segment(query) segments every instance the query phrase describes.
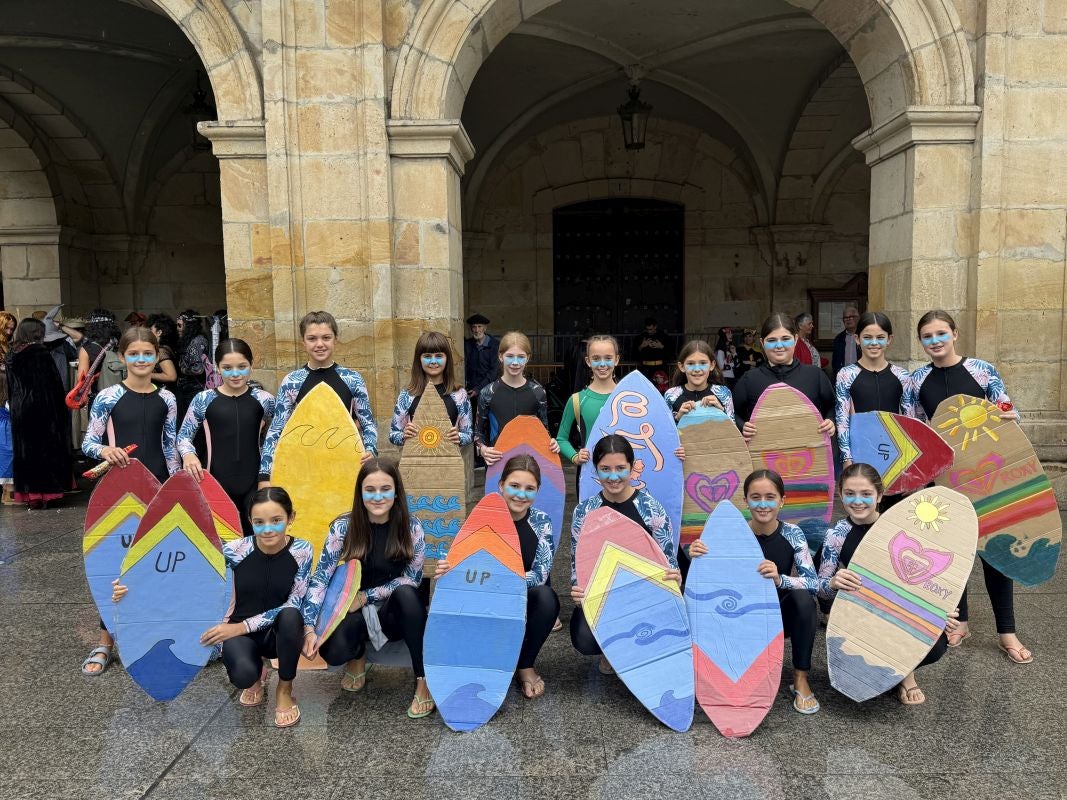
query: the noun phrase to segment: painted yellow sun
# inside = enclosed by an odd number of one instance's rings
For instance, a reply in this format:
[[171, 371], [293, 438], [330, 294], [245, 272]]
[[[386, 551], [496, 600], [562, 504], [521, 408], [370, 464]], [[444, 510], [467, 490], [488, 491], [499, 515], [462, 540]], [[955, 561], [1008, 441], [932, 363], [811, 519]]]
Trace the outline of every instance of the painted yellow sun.
[[433, 448], [437, 446], [441, 440], [441, 433], [436, 427], [426, 427], [419, 431], [419, 441], [424, 447]]
[[926, 531], [932, 529], [940, 533], [940, 525], [948, 521], [947, 504], [941, 499], [931, 495], [920, 495], [917, 499], [911, 500], [912, 508], [910, 519], [920, 530]]
[[977, 441], [983, 434], [988, 436], [995, 442], [999, 441], [999, 436], [986, 423], [1001, 421], [997, 407], [982, 399], [960, 395], [956, 405], [950, 405], [949, 409], [955, 416], [940, 424], [938, 429], [944, 432], [952, 439], [962, 431], [962, 441], [961, 450], [965, 452], [970, 443]]

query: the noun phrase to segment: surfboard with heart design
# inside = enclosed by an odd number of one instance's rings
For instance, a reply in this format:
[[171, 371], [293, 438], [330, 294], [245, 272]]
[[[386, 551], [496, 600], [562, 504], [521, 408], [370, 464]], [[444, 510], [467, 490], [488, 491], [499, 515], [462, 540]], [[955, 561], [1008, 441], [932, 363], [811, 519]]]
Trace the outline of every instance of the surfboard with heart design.
[[707, 520], [719, 503], [730, 500], [739, 510], [745, 508], [743, 482], [752, 470], [752, 461], [748, 447], [732, 419], [717, 409], [700, 406], [681, 418], [678, 424], [679, 437], [687, 455], [683, 464], [684, 484], [680, 546], [686, 546], [700, 536]]
[[930, 487], [913, 495], [884, 512], [861, 540], [847, 568], [860, 576], [862, 587], [855, 591], [837, 591], [826, 630], [827, 659], [832, 686], [859, 703], [892, 689], [921, 662], [943, 632], [948, 615], [956, 608], [970, 575], [978, 540], [978, 518], [972, 505], [962, 494], [943, 487]]

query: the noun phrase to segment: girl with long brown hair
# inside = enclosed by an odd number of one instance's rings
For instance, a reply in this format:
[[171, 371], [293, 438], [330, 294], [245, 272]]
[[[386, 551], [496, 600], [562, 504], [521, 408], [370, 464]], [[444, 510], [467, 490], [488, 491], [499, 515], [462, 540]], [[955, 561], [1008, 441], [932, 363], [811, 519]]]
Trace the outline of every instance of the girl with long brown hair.
[[[409, 515], [404, 487], [396, 461], [373, 458], [363, 464], [358, 475], [351, 513], [337, 518], [332, 524], [308, 589], [304, 606], [305, 639], [304, 654], [311, 659], [319, 651], [327, 664], [345, 666], [340, 688], [349, 692], [359, 692], [365, 687], [369, 670], [366, 660], [366, 646], [376, 617], [381, 631], [388, 640], [404, 640], [408, 647], [416, 680], [415, 694], [407, 712], [412, 719], [426, 716], [436, 708], [426, 685], [423, 663], [423, 641], [427, 612], [417, 590], [422, 581], [425, 546], [423, 531], [418, 521]], [[312, 635], [331, 579], [338, 565], [354, 559], [362, 562], [360, 590], [344, 620], [319, 647]]]
[[452, 427], [446, 434], [450, 441], [459, 446], [469, 445], [473, 440], [472, 424], [472, 411], [468, 395], [462, 384], [456, 380], [451, 343], [446, 334], [436, 331], [427, 331], [420, 335], [415, 347], [409, 385], [401, 390], [395, 405], [389, 435], [390, 442], [399, 447], [418, 433], [414, 423], [414, 417], [424, 391], [432, 386], [444, 402]]

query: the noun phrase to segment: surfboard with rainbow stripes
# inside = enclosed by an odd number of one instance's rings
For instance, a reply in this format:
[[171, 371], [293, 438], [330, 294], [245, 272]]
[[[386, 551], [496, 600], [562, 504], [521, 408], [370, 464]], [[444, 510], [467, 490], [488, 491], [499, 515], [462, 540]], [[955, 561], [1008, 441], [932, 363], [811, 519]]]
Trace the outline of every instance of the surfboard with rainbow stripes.
[[969, 500], [957, 492], [940, 486], [920, 491], [889, 509], [867, 532], [847, 567], [861, 577], [862, 587], [854, 592], [837, 591], [826, 630], [827, 660], [832, 686], [860, 703], [893, 688], [922, 661], [942, 633], [948, 616], [957, 606], [970, 575], [978, 539], [978, 518]]
[[211, 513], [193, 477], [183, 470], [170, 477], [146, 509], [121, 566], [120, 582], [128, 587], [129, 593], [116, 607], [116, 638], [121, 644], [118, 652], [129, 675], [154, 699], [164, 701], [176, 698], [207, 662], [212, 649], [199, 643], [203, 632], [222, 621], [229, 607], [233, 589]]
[[525, 633], [527, 592], [519, 538], [503, 497], [495, 493], [485, 496], [467, 518], [446, 554], [452, 568], [436, 582], [424, 636], [424, 658], [427, 683], [444, 722], [454, 731], [471, 731], [486, 723], [501, 707], [514, 675]]
[[1062, 525], [1056, 499], [1048, 478], [1029, 440], [1015, 421], [1002, 418], [998, 407], [984, 399], [958, 394], [940, 403], [931, 424], [954, 449], [952, 467], [938, 478], [937, 483], [954, 488], [967, 496], [973, 503], [979, 519], [978, 554], [989, 564], [1007, 576], [1026, 586], [1034, 586], [1049, 580], [1054, 574], [1062, 539]]
[[114, 617], [115, 606], [112, 602], [112, 583], [119, 575], [126, 552], [133, 540], [140, 522], [152, 500], [160, 489], [160, 482], [139, 460], [132, 458], [128, 467], [109, 470], [95, 487], [89, 502], [84, 525], [83, 554], [86, 575], [91, 594], [108, 632], [115, 635]]
[[688, 731], [694, 716], [694, 675], [693, 642], [679, 583], [663, 578], [669, 565], [661, 549], [642, 527], [613, 509], [602, 507], [587, 514], [576, 553], [577, 584], [585, 588], [583, 607], [587, 622], [608, 661], [636, 698], [661, 722], [675, 731]]
[[756, 403], [750, 420], [758, 432], [748, 443], [754, 469], [766, 468], [777, 472], [782, 476], [786, 490], [785, 504], [779, 516], [781, 520], [797, 525], [803, 529], [811, 542], [820, 541], [831, 518], [834, 487], [834, 464], [830, 437], [818, 430], [823, 418], [811, 401], [801, 391], [780, 382], [767, 388]]
[[328, 585], [315, 627], [318, 645], [325, 641], [343, 620], [360, 590], [362, 567], [361, 561], [354, 559], [338, 565]]

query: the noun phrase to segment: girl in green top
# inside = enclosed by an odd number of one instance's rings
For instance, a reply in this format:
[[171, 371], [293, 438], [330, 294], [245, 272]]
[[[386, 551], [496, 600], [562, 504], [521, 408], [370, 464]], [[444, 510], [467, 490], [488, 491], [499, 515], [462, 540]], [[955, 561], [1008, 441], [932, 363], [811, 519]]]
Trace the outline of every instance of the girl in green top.
[[601, 410], [616, 386], [614, 373], [619, 360], [619, 348], [616, 339], [609, 335], [595, 335], [588, 338], [585, 360], [592, 373], [592, 380], [589, 386], [572, 396], [565, 405], [557, 437], [561, 455], [577, 466], [580, 473], [581, 465], [589, 461], [590, 453], [586, 447], [576, 450], [570, 443], [571, 431], [576, 422], [575, 408], [579, 409], [577, 424], [581, 442], [588, 442], [589, 434]]

